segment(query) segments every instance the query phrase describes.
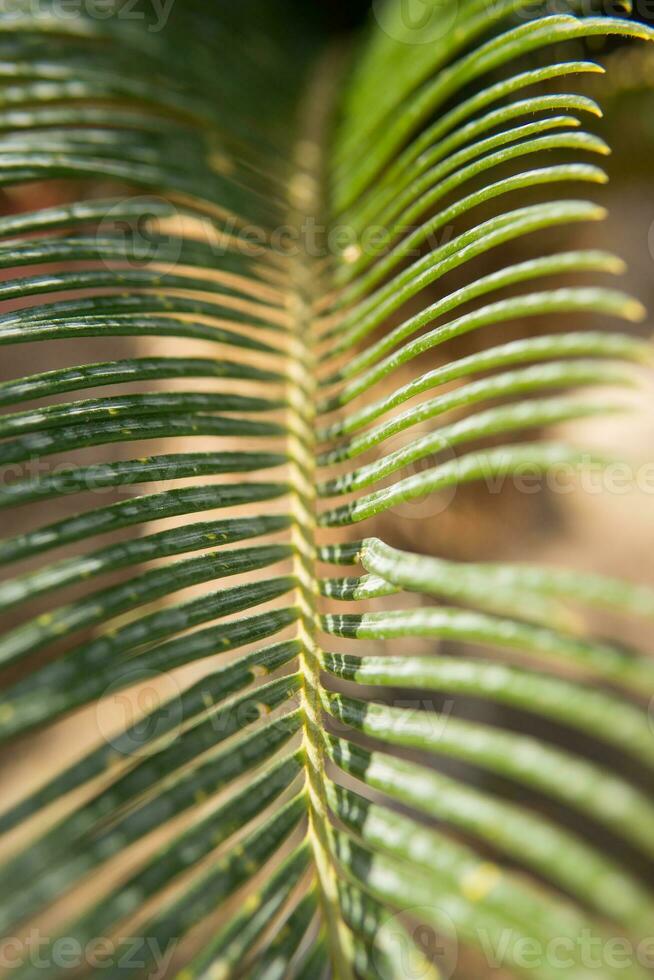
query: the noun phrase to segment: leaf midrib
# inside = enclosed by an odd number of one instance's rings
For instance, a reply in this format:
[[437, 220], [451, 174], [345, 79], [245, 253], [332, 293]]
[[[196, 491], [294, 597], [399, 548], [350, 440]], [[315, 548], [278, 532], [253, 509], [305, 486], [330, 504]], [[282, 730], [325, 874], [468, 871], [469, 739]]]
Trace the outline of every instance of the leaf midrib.
[[291, 260], [288, 304], [293, 320], [292, 337], [288, 352], [288, 395], [291, 436], [289, 444], [291, 496], [293, 511], [292, 539], [295, 546], [294, 571], [298, 581], [298, 602], [303, 614], [299, 624], [299, 639], [303, 642], [298, 664], [302, 678], [301, 699], [308, 822], [307, 834], [314, 860], [322, 922], [327, 936], [336, 980], [353, 980], [349, 936], [340, 912], [337, 877], [331, 854], [331, 832], [325, 780], [325, 752], [320, 690], [321, 652], [318, 637], [320, 622], [317, 600], [320, 593], [316, 565], [317, 491], [316, 413], [318, 385], [317, 373], [315, 308], [325, 291], [322, 280], [323, 264], [305, 248], [305, 231], [308, 226], [320, 229], [324, 217], [322, 168], [331, 113], [341, 75], [341, 53], [331, 49], [317, 66], [300, 109], [298, 133], [294, 156], [294, 172], [289, 182], [290, 221], [298, 244], [297, 253]]

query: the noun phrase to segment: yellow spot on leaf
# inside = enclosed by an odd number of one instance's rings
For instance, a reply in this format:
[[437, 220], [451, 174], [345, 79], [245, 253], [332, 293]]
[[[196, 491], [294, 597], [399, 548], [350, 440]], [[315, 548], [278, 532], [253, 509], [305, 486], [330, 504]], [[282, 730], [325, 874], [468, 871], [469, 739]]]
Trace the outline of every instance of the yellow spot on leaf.
[[350, 243], [342, 253], [342, 257], [345, 262], [349, 264], [352, 264], [358, 260], [361, 255], [361, 250], [359, 246]]
[[230, 158], [218, 151], [213, 151], [209, 156], [208, 160], [210, 168], [216, 173], [224, 175], [228, 175], [232, 173], [234, 169], [234, 165]]
[[497, 866], [491, 863], [484, 863], [479, 865], [463, 879], [461, 887], [462, 892], [468, 900], [475, 903], [481, 901], [489, 895], [501, 879], [501, 871]]

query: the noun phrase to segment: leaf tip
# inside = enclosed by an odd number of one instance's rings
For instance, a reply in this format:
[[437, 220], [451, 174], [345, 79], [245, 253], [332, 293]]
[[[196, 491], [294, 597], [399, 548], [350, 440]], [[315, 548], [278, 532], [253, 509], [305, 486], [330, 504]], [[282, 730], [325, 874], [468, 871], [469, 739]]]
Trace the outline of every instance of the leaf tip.
[[605, 269], [608, 273], [616, 275], [624, 275], [628, 269], [627, 264], [624, 260], [617, 256], [610, 255], [606, 257]]
[[641, 302], [635, 299], [631, 299], [625, 304], [624, 311], [624, 315], [627, 320], [631, 322], [643, 322], [647, 315], [647, 309]]
[[590, 210], [588, 214], [589, 220], [601, 221], [606, 219], [608, 215], [608, 209], [600, 205], [597, 205]]

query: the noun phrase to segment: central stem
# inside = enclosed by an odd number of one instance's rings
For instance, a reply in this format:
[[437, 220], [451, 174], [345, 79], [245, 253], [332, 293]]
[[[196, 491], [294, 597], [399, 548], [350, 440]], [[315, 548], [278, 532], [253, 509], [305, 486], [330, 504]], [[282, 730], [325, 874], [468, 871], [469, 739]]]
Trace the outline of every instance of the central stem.
[[331, 843], [331, 827], [325, 789], [325, 749], [321, 702], [318, 591], [316, 568], [315, 530], [316, 526], [315, 425], [317, 374], [314, 346], [315, 329], [314, 312], [317, 300], [322, 292], [317, 256], [310, 255], [306, 247], [308, 227], [317, 227], [323, 210], [321, 165], [324, 158], [323, 142], [333, 95], [334, 66], [330, 56], [318, 72], [305, 101], [301, 129], [302, 137], [295, 147], [295, 172], [289, 187], [293, 225], [299, 233], [297, 254], [292, 257], [290, 301], [294, 326], [289, 359], [289, 398], [292, 430], [290, 454], [294, 509], [295, 572], [300, 584], [298, 600], [303, 613], [299, 629], [302, 651], [299, 664], [302, 677], [303, 743], [307, 769], [308, 833], [315, 860], [321, 908], [331, 951], [335, 980], [352, 980], [349, 932], [340, 913], [338, 882]]

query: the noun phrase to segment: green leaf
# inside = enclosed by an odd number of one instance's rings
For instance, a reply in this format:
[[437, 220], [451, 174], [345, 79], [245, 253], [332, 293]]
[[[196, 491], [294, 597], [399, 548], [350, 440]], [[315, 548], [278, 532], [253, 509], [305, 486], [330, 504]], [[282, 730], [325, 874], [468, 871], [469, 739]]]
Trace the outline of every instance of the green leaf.
[[578, 729], [600, 741], [605, 741], [634, 756], [649, 767], [654, 769], [654, 746], [647, 714], [624, 700], [558, 679], [501, 665], [453, 658], [371, 657], [356, 658], [327, 653], [323, 659], [324, 668], [335, 676], [364, 685], [462, 694], [504, 704], [546, 717]]
[[330, 755], [340, 767], [396, 801], [472, 835], [513, 860], [532, 869], [545, 881], [549, 881], [608, 919], [613, 919], [642, 936], [648, 933], [647, 910], [651, 908], [652, 896], [626, 869], [613, 862], [588, 842], [530, 810], [459, 782], [430, 768], [413, 764], [379, 751], [372, 752], [345, 740], [331, 738], [329, 745]]
[[640, 693], [651, 681], [652, 666], [650, 660], [634, 651], [600, 642], [592, 642], [572, 634], [479, 613], [456, 609], [424, 607], [420, 609], [395, 610], [379, 613], [332, 615], [324, 618], [324, 628], [329, 634], [360, 639], [389, 639], [400, 636], [440, 637], [497, 648], [513, 649], [526, 658], [538, 657], [543, 660], [575, 667], [580, 671], [592, 673]]

